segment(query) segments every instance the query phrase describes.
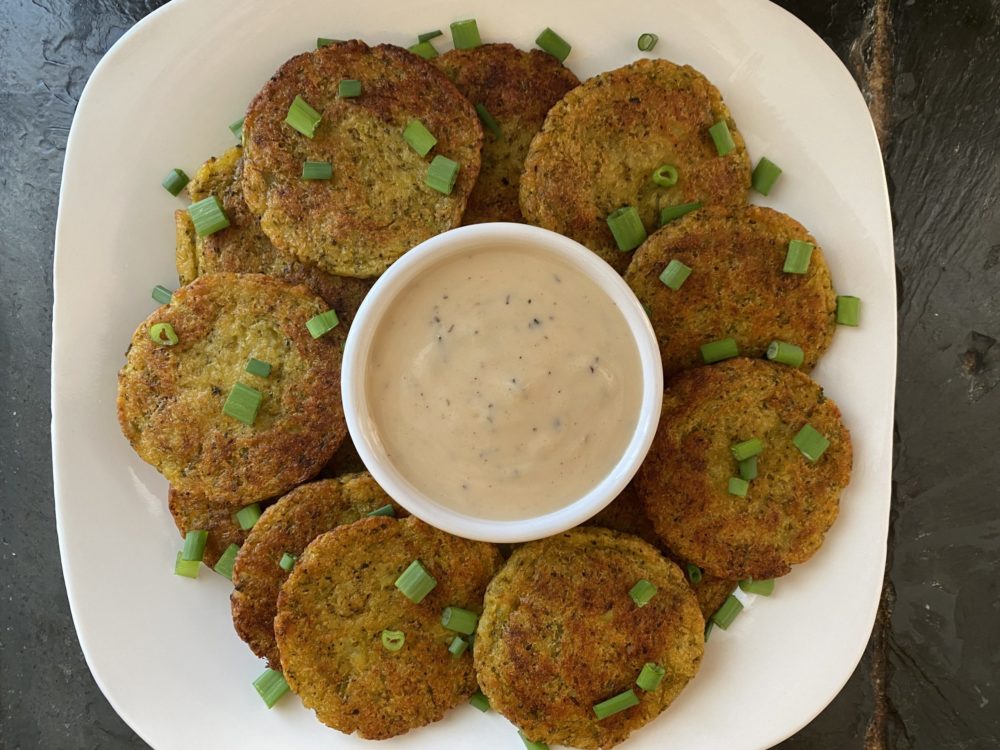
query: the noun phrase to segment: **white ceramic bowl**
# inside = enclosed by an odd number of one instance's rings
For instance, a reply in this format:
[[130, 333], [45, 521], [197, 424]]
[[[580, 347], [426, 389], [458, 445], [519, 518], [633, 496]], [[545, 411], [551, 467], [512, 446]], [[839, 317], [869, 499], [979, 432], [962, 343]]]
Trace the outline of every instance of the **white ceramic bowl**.
[[[656, 338], [644, 309], [617, 272], [592, 252], [570, 238], [537, 227], [511, 223], [485, 223], [454, 229], [425, 241], [398, 259], [370, 290], [353, 321], [344, 352], [342, 378], [344, 410], [349, 431], [364, 464], [388, 494], [411, 513], [438, 528], [462, 537], [493, 542], [519, 542], [550, 536], [577, 525], [596, 514], [620, 493], [633, 476], [649, 450], [659, 419], [663, 387], [662, 367]], [[639, 352], [642, 376], [642, 398], [637, 426], [624, 452], [611, 471], [586, 494], [559, 509], [535, 517], [513, 520], [486, 519], [444, 507], [419, 490], [388, 460], [367, 402], [366, 371], [373, 337], [392, 301], [408, 284], [432, 266], [453, 255], [500, 246], [508, 245], [554, 256], [576, 268], [600, 287], [622, 312]]]

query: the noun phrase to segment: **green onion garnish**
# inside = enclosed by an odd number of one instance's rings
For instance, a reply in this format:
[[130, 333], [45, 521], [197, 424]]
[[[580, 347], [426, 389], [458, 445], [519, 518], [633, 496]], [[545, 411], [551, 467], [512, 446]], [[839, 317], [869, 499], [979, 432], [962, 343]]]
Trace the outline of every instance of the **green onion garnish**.
[[807, 459], [813, 462], [818, 461], [830, 444], [828, 439], [809, 424], [807, 422], [793, 438], [793, 443]]
[[704, 638], [705, 642], [707, 642], [714, 627], [714, 623], [712, 619], [709, 619], [706, 623], [704, 634]]
[[160, 184], [172, 195], [177, 196], [190, 180], [187, 174], [182, 170], [174, 167], [167, 175]]
[[721, 120], [709, 128], [709, 133], [714, 143], [719, 156], [724, 156], [731, 152], [735, 147], [735, 143], [725, 120]]
[[427, 42], [432, 39], [436, 38], [443, 35], [443, 32], [439, 29], [436, 30], [422, 33], [418, 35], [418, 42]]
[[448, 607], [443, 610], [441, 618], [441, 624], [446, 628], [453, 631], [468, 635], [475, 631], [478, 620], [478, 615], [471, 611], [458, 607]]
[[636, 685], [644, 691], [649, 692], [655, 690], [660, 684], [665, 674], [665, 669], [661, 666], [652, 662], [646, 662], [636, 680]]
[[395, 517], [395, 510], [392, 504], [387, 504], [366, 514], [369, 517], [383, 516], [390, 517]]
[[769, 345], [766, 351], [766, 355], [767, 359], [794, 367], [800, 367], [804, 360], [804, 354], [802, 349], [796, 345], [778, 340], [774, 340]]
[[747, 481], [750, 481], [757, 478], [758, 472], [758, 468], [757, 464], [758, 460], [758, 456], [752, 456], [739, 462], [739, 474], [741, 478]]
[[439, 53], [433, 45], [428, 41], [420, 42], [407, 48], [411, 52], [427, 60], [437, 57]]
[[490, 711], [491, 706], [489, 700], [479, 689], [470, 698], [469, 703], [474, 707], [482, 712]]
[[836, 297], [836, 321], [838, 325], [853, 326], [858, 326], [860, 321], [860, 307], [861, 301], [858, 297], [852, 296], [842, 295]]
[[171, 301], [172, 293], [169, 289], [161, 285], [157, 285], [153, 287], [151, 295], [153, 299], [161, 304], [167, 304]]
[[290, 689], [281, 672], [268, 668], [252, 683], [254, 687], [268, 708], [272, 708], [275, 703]]
[[709, 364], [735, 357], [739, 355], [738, 347], [734, 339], [727, 338], [703, 344], [700, 348], [703, 360], [707, 364]]
[[190, 578], [197, 578], [201, 562], [198, 560], [184, 560], [181, 551], [177, 551], [175, 562], [174, 574], [177, 575]]
[[469, 643], [465, 639], [460, 636], [456, 636], [449, 645], [448, 650], [453, 658], [458, 658], [468, 649]]
[[326, 38], [318, 37], [316, 43], [317, 50], [335, 44], [343, 43], [344, 40], [330, 38]]
[[339, 82], [338, 91], [338, 96], [341, 98], [355, 98], [361, 95], [362, 89], [361, 81], [354, 79], [343, 79]]
[[774, 579], [760, 580], [746, 579], [739, 581], [739, 588], [747, 593], [763, 596], [769, 596], [773, 593], [775, 584]]
[[696, 585], [700, 583], [703, 577], [703, 573], [699, 566], [689, 563], [686, 565], [687, 577], [691, 584]]
[[264, 361], [251, 357], [250, 357], [245, 366], [245, 371], [256, 376], [264, 378], [269, 377], [272, 368], [270, 364]]
[[323, 161], [311, 161], [307, 160], [303, 164], [301, 179], [306, 180], [328, 180], [332, 179], [333, 169], [332, 163]]
[[260, 391], [237, 381], [229, 394], [223, 406], [223, 413], [249, 425], [253, 424], [259, 407], [263, 397]]
[[646, 579], [639, 579], [628, 592], [629, 596], [638, 607], [644, 607], [654, 597], [658, 590], [656, 586]]
[[160, 345], [167, 346], [172, 346], [178, 344], [179, 338], [170, 323], [157, 323], [150, 326], [149, 333], [151, 340]]
[[703, 204], [699, 201], [694, 202], [664, 207], [660, 212], [659, 221], [660, 227], [693, 211], [700, 209]]
[[654, 33], [643, 33], [638, 37], [637, 46], [640, 51], [647, 52], [652, 50], [656, 45], [658, 41], [658, 35]]
[[671, 187], [677, 184], [679, 177], [678, 170], [673, 165], [665, 164], [657, 168], [653, 173], [651, 178], [654, 183], [661, 187]]
[[453, 39], [453, 44], [456, 49], [469, 49], [477, 47], [482, 44], [477, 24], [474, 18], [451, 23], [450, 27]]
[[633, 250], [641, 245], [647, 239], [647, 233], [636, 208], [632, 206], [624, 206], [611, 213], [607, 218], [607, 223], [619, 250], [626, 252]]
[[743, 609], [743, 605], [734, 595], [729, 595], [723, 604], [711, 617], [711, 621], [726, 631], [735, 619]]
[[339, 319], [335, 311], [331, 309], [317, 315], [309, 319], [306, 323], [307, 328], [314, 339], [319, 338], [338, 326]]
[[321, 115], [304, 100], [300, 94], [296, 96], [289, 108], [285, 121], [290, 126], [303, 135], [309, 138], [313, 138], [315, 134], [315, 130], [321, 119]]
[[437, 585], [436, 579], [430, 575], [418, 560], [414, 560], [395, 582], [395, 586], [412, 602], [416, 604], [420, 603]]
[[202, 238], [229, 227], [230, 223], [216, 195], [212, 195], [206, 198], [189, 205], [187, 211], [194, 225], [196, 233]]
[[421, 156], [426, 156], [429, 151], [436, 145], [437, 139], [426, 127], [419, 119], [410, 119], [407, 125], [403, 132], [403, 138], [411, 147], [417, 153]]
[[287, 552], [284, 552], [279, 562], [279, 567], [286, 572], [290, 572], [294, 566], [297, 560], [297, 556]]
[[730, 445], [730, 449], [735, 459], [739, 461], [758, 455], [762, 452], [762, 441], [758, 438], [753, 438]]
[[387, 629], [382, 631], [381, 636], [381, 641], [384, 648], [391, 652], [397, 652], [402, 648], [405, 642], [405, 633], [401, 631]]
[[639, 700], [635, 693], [631, 688], [617, 695], [593, 706], [593, 710], [598, 720], [603, 719], [639, 704]]
[[430, 187], [446, 195], [450, 195], [456, 182], [460, 166], [458, 163], [438, 153], [429, 165], [425, 178], [425, 183]]
[[259, 503], [253, 503], [242, 508], [234, 514], [234, 518], [242, 530], [250, 530], [260, 518], [262, 512]]
[[539, 35], [535, 41], [540, 48], [557, 59], [561, 62], [565, 62], [572, 48], [571, 45], [550, 28], [546, 27]]
[[181, 559], [184, 561], [193, 561], [198, 562], [202, 561], [208, 536], [208, 531], [204, 530], [191, 530], [186, 533], [183, 547], [181, 553]]
[[808, 271], [811, 254], [814, 248], [813, 244], [805, 241], [795, 240], [791, 240], [788, 245], [788, 248], [783, 268], [784, 273], [804, 274]]
[[739, 497], [746, 497], [749, 489], [749, 482], [746, 480], [739, 477], [731, 477], [728, 482], [728, 490], [729, 494]]
[[232, 576], [234, 562], [240, 548], [234, 543], [229, 545], [219, 558], [214, 568], [216, 572], [231, 580]]
[[660, 281], [669, 288], [675, 291], [679, 290], [693, 270], [680, 261], [673, 258], [667, 265], [663, 272], [659, 276]]
[[765, 157], [762, 157], [752, 172], [752, 188], [763, 195], [768, 195], [770, 191], [782, 173], [782, 169]]
[[482, 103], [477, 103], [475, 106], [476, 111], [482, 123], [494, 136], [498, 140], [502, 138], [502, 133], [499, 125], [497, 122]]
[[550, 750], [547, 744], [543, 742], [539, 742], [530, 740], [525, 736], [523, 732], [519, 730], [518, 734], [527, 750]]
[[244, 128], [245, 116], [229, 125], [229, 129], [235, 138], [242, 144], [243, 142]]

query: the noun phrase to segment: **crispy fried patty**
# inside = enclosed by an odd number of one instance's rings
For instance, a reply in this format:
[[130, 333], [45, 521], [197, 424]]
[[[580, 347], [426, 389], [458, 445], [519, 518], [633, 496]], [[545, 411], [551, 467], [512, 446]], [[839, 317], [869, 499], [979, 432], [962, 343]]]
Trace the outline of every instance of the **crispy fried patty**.
[[280, 659], [274, 635], [274, 619], [276, 614], [278, 592], [289, 574], [277, 564], [285, 553], [299, 556], [314, 538], [341, 525], [352, 523], [364, 517], [370, 512], [389, 504], [393, 505], [397, 515], [405, 515], [367, 472], [304, 484], [291, 491], [265, 512], [250, 531], [236, 559], [233, 571], [232, 613], [235, 630], [256, 655], [266, 659], [273, 668], [280, 669]]
[[[749, 162], [744, 143], [718, 90], [699, 71], [660, 59], [643, 59], [624, 67], [600, 74], [568, 93], [549, 113], [526, 158], [520, 193], [521, 211], [528, 222], [565, 234], [585, 245], [623, 272], [632, 254], [619, 251], [606, 222], [608, 215], [622, 206], [636, 206], [648, 232], [657, 228], [661, 207], [701, 200], [705, 204], [744, 204], [750, 185]], [[726, 120], [736, 146], [727, 156], [719, 156], [707, 129], [720, 120]], [[652, 173], [663, 164], [674, 165], [680, 175], [676, 186], [661, 188], [651, 181]]]
[[[517, 725], [532, 740], [584, 748], [607, 748], [621, 741], [666, 709], [697, 671], [703, 651], [703, 619], [694, 596], [678, 567], [641, 539], [602, 528], [578, 528], [518, 548], [488, 588], [475, 644], [475, 663], [480, 685], [493, 707]], [[633, 687], [640, 701], [639, 705], [598, 721], [592, 706]], [[647, 694], [633, 684], [646, 662], [654, 662], [667, 670], [661, 685]], [[628, 592], [639, 579], [647, 579], [659, 589], [644, 607], [636, 606]]]
[[[705, 208], [668, 225], [656, 232], [637, 250], [624, 278], [648, 311], [658, 338], [665, 376], [702, 364], [700, 345], [725, 338], [735, 338], [742, 356], [762, 357], [773, 339], [801, 346], [804, 354], [803, 369], [809, 371], [830, 344], [834, 333], [836, 300], [822, 250], [804, 227], [786, 215], [768, 208], [746, 206]], [[784, 273], [783, 268], [790, 240], [803, 240], [814, 245], [807, 274]], [[673, 259], [693, 269], [690, 275], [676, 292], [658, 278]]]
[[[399, 521], [389, 518], [368, 518], [321, 535], [308, 546], [280, 591], [275, 628], [283, 672], [292, 689], [322, 722], [345, 733], [355, 732], [368, 739], [385, 739], [440, 719], [448, 709], [468, 699], [477, 688], [471, 653], [455, 658], [447, 650], [456, 634], [441, 626], [441, 612], [452, 605], [480, 613], [484, 590], [500, 564], [499, 552], [494, 545], [460, 539], [410, 517]], [[419, 560], [438, 584], [418, 605], [411, 602], [393, 584], [414, 560]], [[382, 646], [381, 633], [386, 629], [404, 632], [405, 644], [393, 653]]]
[[[447, 78], [426, 61], [401, 48], [390, 45], [369, 46], [358, 40], [331, 45], [286, 61], [250, 104], [244, 123], [245, 146], [243, 180], [245, 199], [252, 212], [260, 218], [262, 229], [278, 248], [330, 273], [361, 277], [377, 276], [406, 251], [427, 238], [458, 225], [479, 171], [483, 134], [476, 111]], [[446, 195], [424, 184], [428, 166], [434, 155], [442, 155], [461, 165], [452, 194]], [[312, 139], [296, 131], [284, 121], [296, 96], [300, 96], [322, 116]], [[416, 118], [437, 138], [437, 146], [424, 158], [403, 140], [404, 128]], [[302, 180], [302, 167], [305, 160], [332, 162], [334, 172], [331, 180]], [[361, 81], [360, 97], [339, 98], [338, 85], [343, 78]]]
[[[346, 432], [340, 396], [340, 368], [344, 337], [342, 326], [315, 340], [306, 328], [306, 321], [327, 309], [326, 304], [308, 290], [261, 274], [210, 274], [175, 292], [169, 304], [159, 308], [136, 329], [119, 377], [118, 416], [124, 434], [141, 458], [157, 468], [177, 489], [241, 505], [276, 496], [315, 475], [339, 447]], [[263, 397], [252, 426], [222, 412], [236, 381], [258, 390]], [[170, 323], [180, 341], [174, 346], [161, 346], [150, 339], [150, 327], [157, 323]], [[244, 371], [250, 356], [271, 364], [270, 377], [262, 378]]]
[[261, 230], [259, 220], [247, 209], [242, 186], [242, 147], [236, 146], [217, 158], [213, 157], [203, 164], [187, 187], [193, 202], [214, 195], [218, 198], [230, 222], [229, 227], [206, 237], [198, 237], [187, 210], [175, 211], [176, 245], [176, 265], [181, 284], [188, 284], [200, 275], [217, 272], [264, 273], [294, 284], [304, 284], [336, 310], [343, 323], [348, 326], [374, 280], [331, 275], [313, 266], [305, 264], [278, 250]]
[[209, 567], [214, 567], [220, 557], [231, 544], [241, 545], [246, 537], [247, 532], [243, 530], [233, 516], [243, 506], [239, 503], [209, 496], [203, 493], [179, 491], [171, 484], [168, 493], [168, 507], [177, 528], [182, 538], [190, 531], [197, 530], [207, 531], [208, 535], [202, 561]]
[[[732, 579], [768, 579], [788, 573], [792, 564], [804, 562], [818, 549], [838, 513], [839, 495], [850, 479], [852, 454], [850, 437], [836, 405], [823, 394], [821, 387], [799, 370], [761, 360], [737, 359], [683, 372], [667, 384], [658, 434], [636, 480], [653, 526], [670, 549], [716, 576]], [[728, 480], [739, 473], [730, 449], [733, 444], [754, 438], [761, 439], [764, 448], [758, 458], [758, 473], [745, 499], [728, 493]], [[809, 461], [793, 443], [793, 438], [807, 422], [831, 442], [819, 461]]]
[[519, 204], [519, 187], [525, 159], [531, 140], [540, 129], [550, 108], [580, 81], [554, 57], [540, 50], [526, 52], [506, 43], [483, 45], [469, 49], [454, 49], [434, 59], [434, 63], [474, 105], [483, 105], [500, 127], [500, 137], [486, 129], [482, 155], [482, 168], [466, 207], [463, 224], [493, 221], [523, 222]]

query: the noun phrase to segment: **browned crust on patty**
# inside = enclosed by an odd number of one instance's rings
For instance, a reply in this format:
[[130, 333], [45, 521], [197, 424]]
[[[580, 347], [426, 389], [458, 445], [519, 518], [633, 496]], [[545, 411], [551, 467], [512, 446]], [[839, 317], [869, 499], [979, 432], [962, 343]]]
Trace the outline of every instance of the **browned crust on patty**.
[[234, 514], [242, 507], [239, 503], [211, 498], [205, 494], [181, 491], [170, 485], [168, 493], [168, 507], [182, 539], [189, 531], [200, 530], [207, 531], [208, 535], [202, 561], [207, 567], [214, 567], [225, 550], [232, 544], [241, 545], [247, 534], [234, 518]]

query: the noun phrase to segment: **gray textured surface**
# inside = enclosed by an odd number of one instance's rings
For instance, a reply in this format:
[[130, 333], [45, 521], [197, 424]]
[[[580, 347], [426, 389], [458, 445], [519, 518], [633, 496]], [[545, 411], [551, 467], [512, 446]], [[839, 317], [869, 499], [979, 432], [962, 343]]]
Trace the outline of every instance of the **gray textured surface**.
[[[863, 2], [782, 0], [782, 4], [812, 26], [850, 66], [870, 101], [882, 135], [893, 198], [901, 299], [895, 493], [888, 581], [880, 623], [863, 662], [835, 702], [809, 726], [781, 746], [785, 750], [1000, 748], [1000, 593], [998, 589], [1000, 464], [995, 448], [1000, 418], [1000, 313], [995, 295], [1000, 277], [1000, 0], [867, 0]], [[0, 0], [0, 433], [7, 439], [0, 454], [0, 748], [134, 748], [145, 747], [107, 706], [83, 661], [69, 616], [56, 544], [47, 424], [53, 233], [63, 152], [76, 101], [96, 61], [128, 27], [161, 3], [106, 0]]]

